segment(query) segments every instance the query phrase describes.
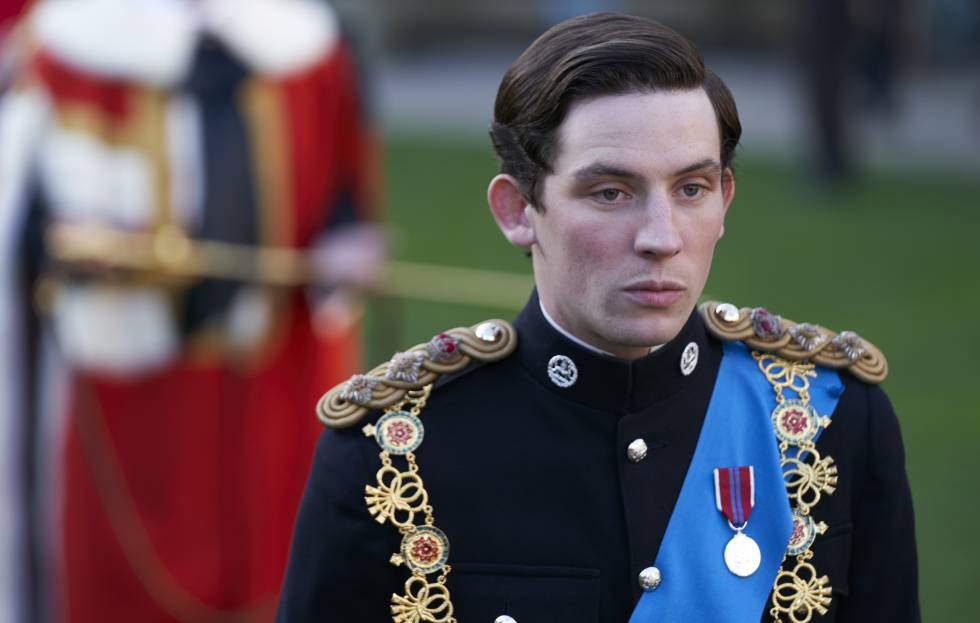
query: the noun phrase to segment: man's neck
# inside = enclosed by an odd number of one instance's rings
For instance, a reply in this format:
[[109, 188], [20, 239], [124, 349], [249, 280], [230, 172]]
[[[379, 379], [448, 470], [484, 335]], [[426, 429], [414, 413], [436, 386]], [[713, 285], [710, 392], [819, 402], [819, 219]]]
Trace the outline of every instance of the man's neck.
[[[610, 357], [618, 357], [609, 352], [599, 348], [589, 343], [574, 335], [563, 327], [550, 316], [542, 301], [539, 299], [539, 306], [543, 316], [546, 320], [555, 330], [574, 343], [588, 350], [603, 356]], [[649, 348], [650, 354], [663, 346], [657, 345]]]

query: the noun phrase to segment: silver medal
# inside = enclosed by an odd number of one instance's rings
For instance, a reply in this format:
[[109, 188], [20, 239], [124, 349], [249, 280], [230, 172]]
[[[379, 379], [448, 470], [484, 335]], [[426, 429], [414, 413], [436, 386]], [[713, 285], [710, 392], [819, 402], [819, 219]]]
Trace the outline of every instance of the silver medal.
[[727, 568], [734, 574], [740, 577], [747, 577], [753, 574], [761, 564], [761, 552], [757, 543], [752, 539], [741, 532], [737, 532], [725, 547], [724, 558]]

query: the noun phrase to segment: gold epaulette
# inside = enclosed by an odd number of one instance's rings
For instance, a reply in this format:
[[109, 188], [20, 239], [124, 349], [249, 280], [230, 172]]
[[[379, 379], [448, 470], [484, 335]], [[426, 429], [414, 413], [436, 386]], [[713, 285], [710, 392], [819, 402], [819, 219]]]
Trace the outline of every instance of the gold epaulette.
[[710, 301], [702, 304], [699, 310], [710, 333], [722, 341], [742, 341], [753, 350], [772, 353], [791, 361], [809, 360], [816, 364], [836, 369], [846, 369], [856, 377], [868, 383], [879, 384], [886, 378], [888, 371], [887, 361], [879, 349], [853, 332], [847, 331], [836, 333], [821, 326], [809, 323], [797, 323], [773, 314], [762, 308], [738, 308], [731, 304]]
[[317, 403], [317, 416], [321, 423], [330, 428], [344, 428], [354, 425], [370, 411], [387, 408], [403, 400], [409, 391], [420, 389], [433, 383], [443, 375], [458, 372], [474, 361], [491, 362], [505, 358], [513, 352], [517, 344], [517, 334], [508, 322], [501, 320], [489, 320], [467, 328], [455, 328], [436, 335], [427, 343], [419, 344], [404, 352], [397, 353], [388, 361], [376, 367], [367, 374], [357, 375], [328, 391]]

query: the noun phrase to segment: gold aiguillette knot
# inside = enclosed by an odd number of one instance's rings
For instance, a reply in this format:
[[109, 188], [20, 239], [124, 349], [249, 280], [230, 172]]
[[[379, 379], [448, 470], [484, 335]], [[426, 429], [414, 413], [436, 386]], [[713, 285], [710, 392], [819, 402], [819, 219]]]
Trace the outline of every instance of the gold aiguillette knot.
[[382, 524], [389, 520], [398, 527], [404, 527], [412, 525], [416, 514], [424, 511], [428, 503], [428, 495], [417, 472], [402, 472], [389, 465], [384, 465], [377, 473], [377, 486], [365, 485], [365, 500], [368, 510], [378, 523]]
[[423, 577], [414, 575], [405, 583], [405, 595], [393, 594], [390, 609], [394, 623], [451, 623], [456, 620], [452, 617], [453, 609], [448, 589], [444, 583], [438, 582], [430, 583]]
[[838, 479], [838, 471], [833, 458], [828, 456], [821, 458], [819, 453], [815, 448], [807, 449], [807, 454], [813, 462], [807, 462], [807, 458], [795, 458], [787, 457], [782, 460], [787, 489], [802, 510], [815, 506], [820, 500], [823, 494], [833, 494], [836, 490]]
[[809, 623], [815, 614], [825, 615], [832, 600], [832, 588], [827, 575], [816, 577], [816, 569], [808, 562], [801, 559], [792, 571], [780, 571], [776, 578], [772, 595], [773, 611], [778, 621], [778, 613], [786, 614], [793, 623]]

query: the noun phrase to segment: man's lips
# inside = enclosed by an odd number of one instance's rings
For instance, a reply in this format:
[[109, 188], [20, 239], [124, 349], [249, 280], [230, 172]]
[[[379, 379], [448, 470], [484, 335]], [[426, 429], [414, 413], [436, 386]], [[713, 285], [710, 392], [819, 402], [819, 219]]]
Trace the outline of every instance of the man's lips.
[[675, 282], [661, 282], [649, 281], [631, 285], [624, 289], [627, 295], [635, 301], [645, 306], [661, 308], [670, 306], [682, 296], [685, 290], [684, 286]]

